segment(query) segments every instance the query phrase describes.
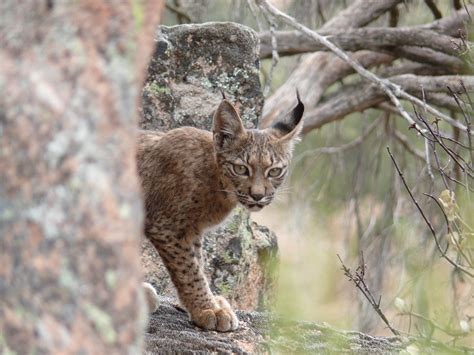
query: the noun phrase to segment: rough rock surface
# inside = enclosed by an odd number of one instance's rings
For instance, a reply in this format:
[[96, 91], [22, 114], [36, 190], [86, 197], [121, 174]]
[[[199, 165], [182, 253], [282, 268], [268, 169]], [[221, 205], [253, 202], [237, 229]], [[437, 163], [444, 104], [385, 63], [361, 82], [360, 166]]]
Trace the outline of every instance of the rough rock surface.
[[[161, 26], [157, 32], [157, 40], [154, 55], [149, 67], [148, 78], [144, 87], [141, 127], [163, 131], [186, 125], [210, 130], [213, 112], [222, 99], [220, 88], [234, 102], [239, 109], [245, 124], [248, 128], [255, 127], [261, 112], [263, 100], [259, 80], [258, 40], [255, 33], [247, 27], [232, 23], [209, 23], [194, 25], [186, 25], [169, 27]], [[273, 280], [271, 270], [267, 265], [275, 262], [277, 255], [277, 244], [275, 235], [264, 227], [258, 226], [249, 219], [248, 212], [238, 208], [224, 226], [205, 238], [204, 253], [207, 274], [214, 293], [225, 295], [234, 307], [241, 309], [252, 310], [263, 307], [271, 299]], [[146, 271], [146, 279], [151, 282], [161, 295], [174, 295], [174, 289], [158, 254], [148, 241], [143, 241], [144, 248], [142, 260]]]
[[318, 325], [313, 323], [290, 321], [275, 317], [265, 313], [237, 311], [241, 326], [237, 331], [230, 333], [206, 332], [190, 323], [187, 314], [169, 300], [163, 299], [160, 307], [151, 317], [149, 327], [146, 336], [145, 354], [174, 353], [186, 354], [201, 353], [237, 354], [242, 353], [306, 353], [329, 354], [343, 353], [360, 354], [397, 354], [409, 344], [410, 340], [397, 337], [374, 337], [357, 332], [348, 332], [338, 331], [326, 325]]
[[322, 325], [310, 322], [289, 320], [268, 313], [237, 311], [240, 324], [239, 329], [234, 332], [228, 333], [210, 332], [204, 331], [189, 322], [187, 314], [176, 305], [172, 299], [163, 298], [159, 309], [151, 315], [149, 327], [146, 336], [145, 355], [168, 353], [193, 354], [205, 354], [209, 353], [228, 354], [262, 353], [269, 354], [416, 354], [473, 354], [473, 348], [463, 347], [457, 347], [427, 338], [394, 336], [390, 337], [377, 337], [353, 331], [343, 331], [335, 329], [326, 324]]
[[89, 1], [77, 2], [66, 1], [6, 0], [0, 6], [0, 193], [0, 354], [78, 354], [139, 353], [142, 344], [145, 315], [140, 289], [139, 237], [142, 233], [143, 214], [139, 194], [139, 185], [135, 165], [135, 137], [138, 96], [143, 73], [152, 50], [152, 38], [164, 1], [110, 3]]
[[147, 129], [167, 130], [182, 126], [192, 126], [210, 130], [212, 122], [212, 114], [221, 100], [220, 88], [231, 99], [239, 110], [247, 128], [255, 127], [261, 114], [263, 102], [259, 79], [259, 45], [256, 33], [248, 27], [234, 23], [207, 23], [167, 27], [162, 25], [158, 30], [154, 55], [149, 67], [148, 78], [143, 93], [143, 110], [141, 126]]

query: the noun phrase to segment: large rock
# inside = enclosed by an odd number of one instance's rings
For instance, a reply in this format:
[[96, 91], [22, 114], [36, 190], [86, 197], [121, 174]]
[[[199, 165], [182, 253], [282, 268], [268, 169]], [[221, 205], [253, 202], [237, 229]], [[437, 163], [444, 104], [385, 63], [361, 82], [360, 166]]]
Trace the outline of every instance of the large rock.
[[[249, 128], [256, 127], [257, 121], [261, 113], [263, 100], [259, 80], [258, 42], [256, 35], [252, 30], [242, 25], [231, 23], [207, 23], [207, 24], [160, 27], [157, 32], [157, 40], [154, 55], [149, 67], [148, 78], [143, 90], [143, 102], [141, 127], [163, 131], [186, 125], [207, 129], [211, 128], [213, 112], [222, 99], [220, 89], [235, 103], [241, 113], [245, 125]], [[267, 229], [257, 225], [250, 220], [248, 212], [238, 208], [225, 226], [205, 237], [204, 250], [206, 269], [213, 291], [226, 296], [236, 308], [251, 310], [265, 306], [271, 297], [273, 281], [271, 264], [275, 263], [277, 255], [277, 244], [275, 236]], [[174, 289], [158, 254], [148, 241], [144, 241], [143, 263], [146, 271], [146, 279], [152, 283], [161, 295], [174, 295]]]
[[140, 354], [146, 317], [140, 290], [141, 272], [139, 255], [143, 216], [140, 198], [140, 188], [135, 166], [135, 136], [138, 96], [146, 63], [152, 51], [152, 39], [164, 1], [128, 3], [57, 1], [28, 1], [2, 0], [0, 9], [0, 225], [0, 354]]
[[255, 32], [249, 28], [235, 23], [207, 23], [203, 24], [183, 25], [170, 27], [162, 26], [158, 29], [154, 55], [149, 67], [148, 77], [143, 93], [143, 112], [141, 122], [142, 127], [148, 129], [166, 130], [183, 126], [192, 126], [209, 130], [212, 123], [212, 114], [221, 100], [220, 88], [231, 99], [239, 110], [247, 128], [254, 128], [261, 114], [263, 102], [259, 78], [259, 48], [258, 39]]

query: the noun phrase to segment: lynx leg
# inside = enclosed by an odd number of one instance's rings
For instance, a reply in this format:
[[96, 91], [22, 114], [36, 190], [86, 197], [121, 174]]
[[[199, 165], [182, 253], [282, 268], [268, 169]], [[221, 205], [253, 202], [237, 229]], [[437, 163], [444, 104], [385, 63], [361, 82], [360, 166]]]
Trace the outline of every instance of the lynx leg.
[[229, 331], [237, 329], [238, 325], [238, 319], [227, 302], [220, 297], [214, 297], [210, 289], [199, 260], [200, 251], [196, 253], [194, 243], [184, 238], [171, 240], [164, 243], [158, 243], [155, 239], [151, 239], [153, 243], [158, 250], [170, 274], [172, 280], [178, 292], [179, 297], [182, 303], [189, 313], [192, 320], [200, 327], [208, 330]]

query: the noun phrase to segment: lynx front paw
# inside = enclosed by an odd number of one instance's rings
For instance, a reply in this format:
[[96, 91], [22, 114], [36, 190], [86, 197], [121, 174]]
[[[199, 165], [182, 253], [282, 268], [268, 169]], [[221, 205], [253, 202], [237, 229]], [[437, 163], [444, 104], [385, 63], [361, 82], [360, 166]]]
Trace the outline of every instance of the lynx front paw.
[[219, 308], [213, 309], [207, 309], [203, 310], [192, 316], [192, 319], [198, 326], [207, 330], [216, 330], [222, 332], [232, 331], [238, 329], [238, 319], [228, 303], [223, 297], [218, 296], [214, 298]]

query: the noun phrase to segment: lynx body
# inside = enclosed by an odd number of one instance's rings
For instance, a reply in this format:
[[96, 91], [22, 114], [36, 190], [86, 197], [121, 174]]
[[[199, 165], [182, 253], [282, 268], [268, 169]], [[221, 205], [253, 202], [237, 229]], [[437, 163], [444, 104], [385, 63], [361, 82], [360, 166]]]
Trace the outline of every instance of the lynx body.
[[[181, 302], [197, 325], [207, 330], [230, 331], [238, 328], [238, 319], [228, 303], [223, 297], [212, 294], [203, 271], [201, 245], [203, 232], [221, 223], [238, 203], [253, 211], [258, 211], [271, 202], [277, 189], [284, 180], [294, 144], [302, 126], [303, 105], [298, 96], [298, 104], [288, 116], [278, 121], [273, 127], [263, 130], [245, 130], [236, 110], [228, 100], [224, 99], [216, 110], [213, 120], [213, 132], [187, 127], [175, 129], [166, 133], [143, 131], [139, 134], [137, 157], [138, 171], [142, 184], [146, 214], [145, 221], [145, 234], [158, 251], [177, 290]], [[151, 288], [145, 287], [151, 303], [156, 295]]]

